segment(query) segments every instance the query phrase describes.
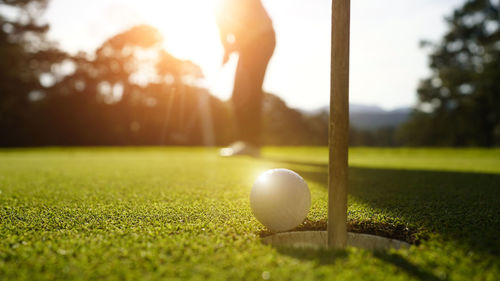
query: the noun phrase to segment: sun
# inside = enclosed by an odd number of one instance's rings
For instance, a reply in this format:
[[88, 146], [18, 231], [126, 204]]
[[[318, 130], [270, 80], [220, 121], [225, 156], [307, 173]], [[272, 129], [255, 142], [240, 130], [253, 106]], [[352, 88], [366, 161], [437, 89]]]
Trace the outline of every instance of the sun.
[[[221, 62], [223, 54], [223, 48], [220, 42], [218, 29], [215, 18], [215, 9], [216, 1], [208, 0], [170, 0], [165, 1], [149, 0], [144, 2], [145, 12], [145, 20], [160, 31], [164, 38], [164, 48], [173, 55], [181, 59], [192, 61], [201, 67], [207, 80], [208, 87], [213, 88], [220, 88], [213, 91], [222, 92], [230, 92], [229, 85], [213, 85], [215, 84], [221, 84], [217, 81], [221, 75], [227, 76], [221, 73]], [[230, 77], [224, 80], [231, 81]], [[223, 93], [223, 97], [228, 95]]]
[[151, 1], [150, 9], [147, 20], [161, 32], [165, 39], [165, 48], [174, 55], [183, 59], [189, 59], [200, 64], [207, 64], [222, 52], [218, 37], [218, 33], [213, 10], [213, 2], [205, 0], [175, 0], [171, 1]]

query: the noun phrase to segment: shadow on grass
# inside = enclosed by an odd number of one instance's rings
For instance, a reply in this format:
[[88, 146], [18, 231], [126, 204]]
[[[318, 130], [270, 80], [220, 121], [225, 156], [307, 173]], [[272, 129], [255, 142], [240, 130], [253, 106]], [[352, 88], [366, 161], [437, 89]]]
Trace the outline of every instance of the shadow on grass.
[[[476, 173], [439, 171], [407, 170], [349, 167], [349, 193], [357, 203], [365, 204], [378, 214], [382, 214], [386, 218], [390, 218], [389, 224], [393, 229], [385, 227], [386, 219], [378, 219], [375, 215], [367, 222], [357, 222], [353, 220], [349, 222], [351, 228], [361, 227], [356, 232], [372, 233], [416, 243], [427, 233], [437, 233], [443, 239], [456, 242], [464, 249], [496, 256], [500, 255], [500, 222], [499, 218], [500, 210], [500, 175]], [[307, 163], [276, 159], [264, 159], [268, 161], [279, 163], [299, 173], [307, 180], [317, 183], [326, 188], [327, 184], [328, 168], [326, 164], [316, 163]], [[326, 222], [311, 222], [317, 225], [322, 225], [326, 230]], [[371, 224], [363, 227], [363, 223]], [[355, 213], [349, 216], [355, 218]]]
[[409, 275], [420, 280], [435, 281], [442, 281], [448, 279], [442, 279], [435, 275], [431, 272], [425, 270], [416, 265], [415, 265], [410, 262], [405, 258], [397, 254], [393, 253], [379, 252], [375, 252], [374, 255], [377, 258], [385, 262], [393, 265], [397, 267], [402, 270]]
[[[319, 265], [332, 265], [335, 261], [344, 259], [348, 257], [348, 252], [344, 250], [330, 250], [322, 249], [324, 250], [305, 249], [283, 248], [277, 248], [277, 251], [282, 254], [301, 260], [310, 261], [314, 262]], [[374, 257], [386, 263], [391, 264], [407, 274], [419, 280], [434, 281], [439, 281], [448, 280], [441, 278], [429, 271], [425, 270], [409, 261], [404, 257], [396, 253], [391, 253], [379, 251], [375, 251], [373, 254]]]
[[[403, 240], [418, 245], [420, 240], [428, 235], [438, 234], [440, 239], [452, 242], [466, 252], [474, 252], [496, 257], [500, 255], [500, 190], [500, 174], [494, 174], [440, 171], [408, 170], [349, 167], [349, 193], [354, 202], [373, 209], [374, 216], [362, 221], [356, 218], [356, 210], [350, 210], [349, 231], [367, 233]], [[308, 181], [316, 183], [326, 188], [328, 177], [328, 165], [319, 163], [308, 163], [277, 159], [264, 159], [296, 171]], [[384, 262], [395, 266], [407, 274], [419, 280], [444, 280], [426, 269], [414, 264], [404, 257], [396, 253], [382, 252], [373, 252], [374, 257]], [[336, 260], [347, 256], [347, 252], [342, 252], [290, 249], [277, 249], [280, 253], [301, 259], [315, 261], [319, 264], [331, 264]], [[296, 230], [326, 230], [326, 221], [306, 222]], [[376, 217], [381, 214], [383, 218]]]
[[[500, 174], [494, 174], [440, 171], [408, 170], [349, 167], [349, 193], [354, 202], [372, 209], [373, 215], [370, 219], [358, 220], [355, 208], [350, 210], [349, 231], [373, 234], [403, 240], [418, 245], [421, 238], [426, 239], [427, 235], [438, 234], [440, 239], [451, 242], [466, 252], [474, 252], [496, 257], [500, 255], [500, 190]], [[328, 177], [328, 165], [320, 163], [308, 163], [278, 159], [263, 159], [296, 171], [308, 181], [316, 183], [326, 188]], [[385, 263], [392, 264], [410, 276], [420, 280], [447, 280], [438, 277], [431, 272], [396, 253], [384, 252], [374, 252], [373, 256]], [[315, 261], [319, 264], [332, 264], [335, 260], [345, 258], [349, 253], [323, 250], [278, 249], [279, 252], [299, 259]], [[296, 230], [326, 230], [326, 221], [308, 221]]]

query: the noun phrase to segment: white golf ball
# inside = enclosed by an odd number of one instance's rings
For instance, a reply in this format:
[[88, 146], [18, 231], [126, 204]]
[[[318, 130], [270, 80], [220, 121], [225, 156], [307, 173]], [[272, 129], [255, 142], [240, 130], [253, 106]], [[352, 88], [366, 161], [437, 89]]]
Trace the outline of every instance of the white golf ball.
[[301, 176], [291, 170], [285, 169], [273, 169], [266, 172], [259, 176], [253, 186], [250, 196], [250, 202], [253, 213], [259, 222], [266, 226], [270, 230], [274, 232], [280, 232], [290, 230], [301, 224], [305, 219], [309, 211], [311, 203], [311, 195], [307, 184]]

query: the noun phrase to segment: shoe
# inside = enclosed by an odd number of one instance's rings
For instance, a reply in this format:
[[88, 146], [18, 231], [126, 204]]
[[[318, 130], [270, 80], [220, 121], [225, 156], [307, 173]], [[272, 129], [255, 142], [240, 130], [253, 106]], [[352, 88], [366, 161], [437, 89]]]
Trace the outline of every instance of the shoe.
[[239, 156], [244, 155], [258, 158], [259, 156], [260, 158], [260, 148], [256, 146], [240, 141], [234, 143], [227, 147], [221, 149], [219, 154], [223, 157], [228, 157]]

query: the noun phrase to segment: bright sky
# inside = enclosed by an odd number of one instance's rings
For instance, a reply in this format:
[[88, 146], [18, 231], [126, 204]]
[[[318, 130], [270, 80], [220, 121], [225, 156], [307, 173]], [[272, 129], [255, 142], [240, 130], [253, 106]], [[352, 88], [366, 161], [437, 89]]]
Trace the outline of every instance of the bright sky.
[[[378, 105], [387, 109], [413, 105], [416, 100], [416, 88], [419, 80], [428, 74], [426, 51], [418, 48], [421, 39], [439, 39], [446, 29], [443, 17], [450, 14], [464, 0], [352, 0], [351, 45], [351, 103]], [[201, 66], [207, 78], [207, 85], [215, 95], [227, 100], [231, 94], [233, 76], [237, 58], [233, 57], [227, 67], [221, 68], [222, 50], [215, 22], [211, 0], [51, 0], [46, 16], [51, 26], [50, 37], [60, 42], [61, 47], [71, 52], [92, 51], [109, 37], [134, 25], [144, 23], [157, 27], [165, 36], [165, 48], [176, 57], [191, 60]], [[304, 109], [315, 109], [329, 104], [330, 24], [331, 0], [262, 0], [273, 20], [277, 35], [277, 48], [269, 66], [264, 89], [281, 97], [292, 107]]]

